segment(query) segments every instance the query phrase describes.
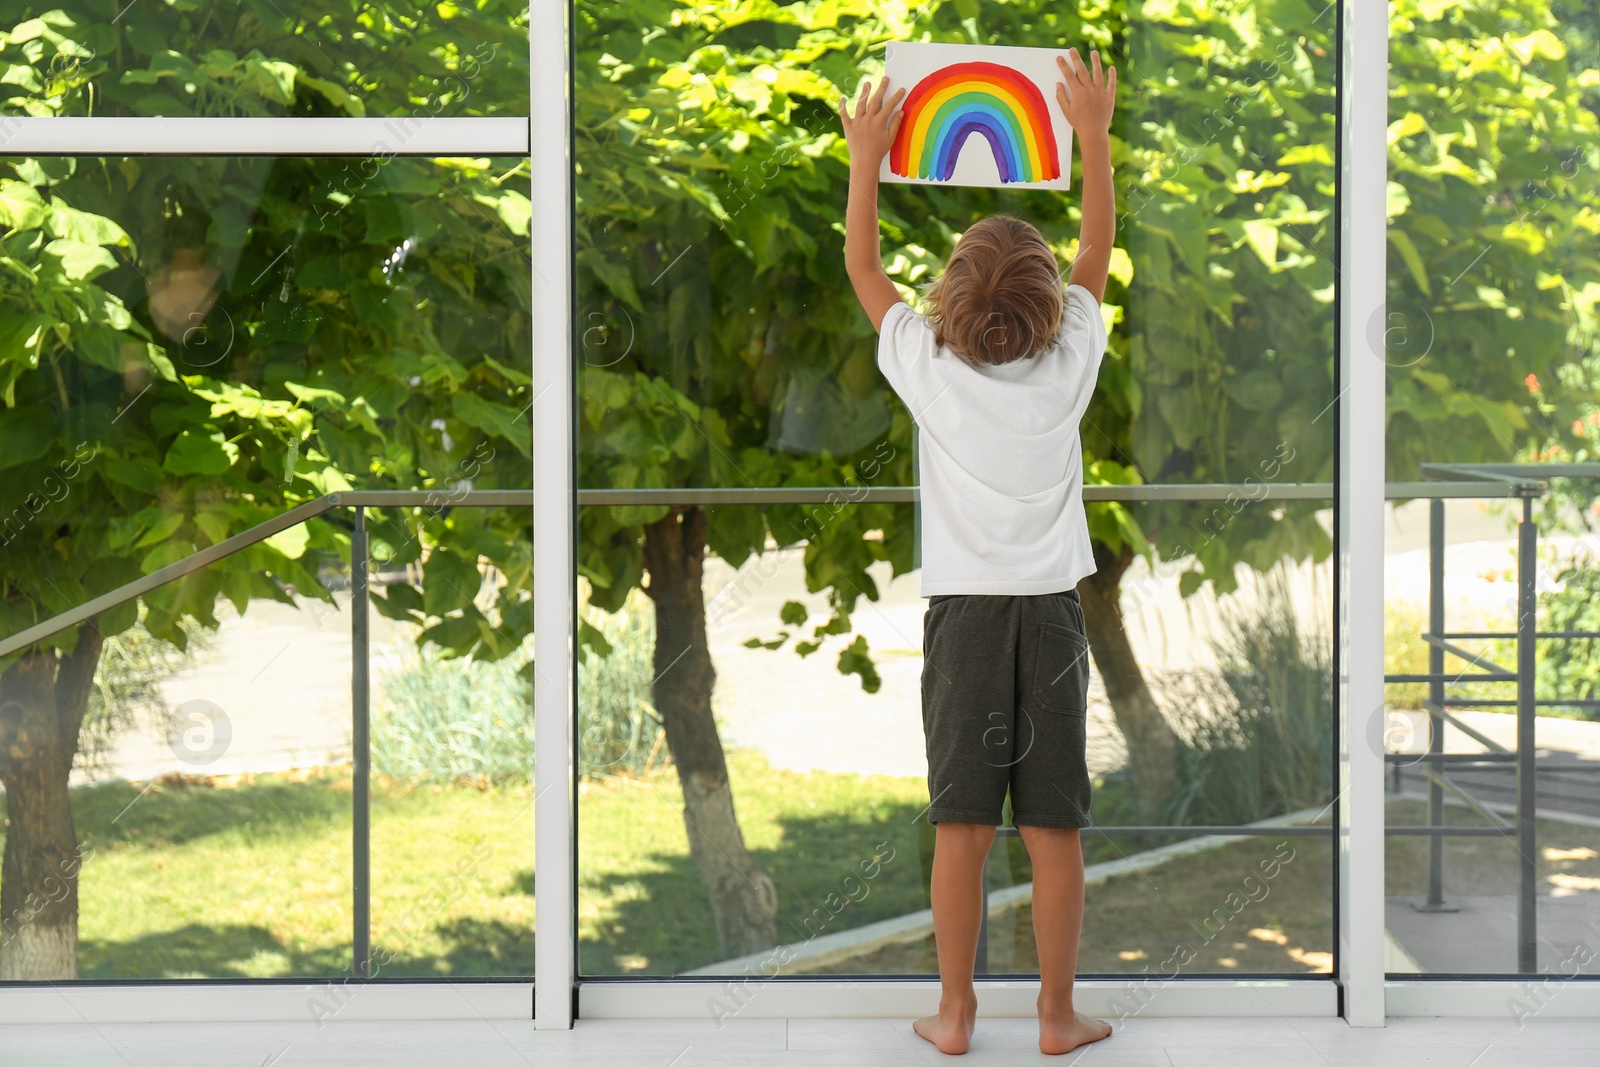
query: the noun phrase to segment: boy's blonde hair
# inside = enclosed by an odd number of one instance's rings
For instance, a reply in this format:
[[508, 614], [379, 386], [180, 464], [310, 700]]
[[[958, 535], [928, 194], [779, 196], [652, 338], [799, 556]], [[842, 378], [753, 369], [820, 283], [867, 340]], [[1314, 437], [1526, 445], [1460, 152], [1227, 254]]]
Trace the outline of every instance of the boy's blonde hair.
[[1000, 365], [1028, 358], [1049, 347], [1060, 328], [1064, 312], [1064, 290], [1057, 261], [1041, 233], [1026, 221], [1007, 215], [992, 215], [977, 222], [961, 236], [943, 272], [925, 291], [937, 341], [974, 365]]

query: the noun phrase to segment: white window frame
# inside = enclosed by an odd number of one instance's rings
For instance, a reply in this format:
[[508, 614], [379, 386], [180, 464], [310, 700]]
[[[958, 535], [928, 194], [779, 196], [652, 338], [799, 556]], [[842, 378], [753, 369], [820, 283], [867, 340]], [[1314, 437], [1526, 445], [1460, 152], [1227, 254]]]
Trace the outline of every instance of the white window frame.
[[[708, 1018], [708, 1002], [731, 984], [720, 980], [646, 979], [578, 982], [575, 956], [574, 577], [576, 517], [572, 326], [572, 75], [569, 0], [530, 0], [530, 115], [525, 118], [323, 119], [263, 118], [0, 118], [0, 152], [7, 154], [531, 155], [532, 170], [533, 472], [535, 574], [545, 576], [535, 602], [536, 872], [536, 1026], [567, 1029], [576, 1017]], [[1177, 978], [1140, 1003], [1143, 1016], [1345, 1016], [1353, 1026], [1382, 1026], [1386, 1014], [1478, 1016], [1503, 1012], [1517, 980], [1385, 982], [1383, 757], [1370, 740], [1383, 708], [1384, 311], [1388, 13], [1386, 0], [1341, 0], [1339, 381], [1337, 606], [1339, 787], [1338, 824], [1338, 972], [1331, 981]], [[81, 1022], [307, 1018], [307, 1001], [343, 984], [337, 981], [265, 984], [192, 982], [0, 987], [0, 1022]], [[935, 997], [933, 980], [780, 979], [743, 984], [741, 1016], [902, 1017], [927, 1010]], [[341, 1019], [528, 1018], [532, 982], [418, 982], [368, 986], [346, 1000]], [[1031, 1014], [1038, 983], [1002, 979], [984, 983], [986, 1013]], [[1600, 984], [1573, 984], [1545, 1009], [1548, 1015], [1600, 1015]], [[1080, 981], [1079, 1003], [1085, 1010], [1116, 1014], [1130, 982]]]

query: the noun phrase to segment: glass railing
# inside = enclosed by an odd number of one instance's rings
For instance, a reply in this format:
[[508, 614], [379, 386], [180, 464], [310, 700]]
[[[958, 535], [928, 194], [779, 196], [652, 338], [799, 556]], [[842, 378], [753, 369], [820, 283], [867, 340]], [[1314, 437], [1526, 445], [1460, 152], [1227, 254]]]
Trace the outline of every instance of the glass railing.
[[[387, 564], [411, 514], [470, 523], [532, 507], [530, 491], [368, 492], [325, 496], [1, 640], [0, 657], [12, 660], [116, 608], [211, 589], [219, 626], [165, 660], [137, 626], [107, 642], [73, 790], [81, 978], [509, 977], [533, 972], [531, 569], [527, 538], [510, 533], [490, 557], [430, 552], [406, 566]], [[870, 527], [910, 528], [914, 487], [810, 488], [579, 490], [580, 518], [607, 509], [650, 509], [704, 525], [785, 521], [809, 534], [732, 563], [701, 547], [696, 593], [675, 600], [646, 588], [609, 596], [594, 565], [582, 570], [575, 720], [579, 968], [586, 977], [771, 974], [933, 975], [927, 890], [931, 843], [919, 712], [922, 602], [904, 545], [885, 544]], [[1084, 729], [1096, 794], [1085, 841], [1089, 902], [1082, 973], [1127, 976], [1178, 968], [1187, 975], [1326, 976], [1333, 969], [1335, 728], [1328, 484], [1286, 482], [1235, 486], [1088, 486], [1092, 512], [1121, 508], [1152, 538], [1115, 565], [1108, 598], [1084, 591], [1096, 672]], [[1480, 882], [1509, 898], [1518, 952], [1500, 971], [1543, 965], [1568, 923], [1595, 920], [1586, 895], [1594, 834], [1584, 819], [1599, 750], [1560, 747], [1590, 724], [1538, 712], [1595, 705], [1538, 690], [1529, 642], [1591, 640], [1585, 628], [1537, 629], [1534, 578], [1522, 571], [1514, 630], [1456, 630], [1432, 616], [1420, 634], [1426, 666], [1390, 665], [1393, 699], [1368, 731], [1391, 765], [1389, 907], [1417, 917], [1389, 924], [1393, 970], [1437, 974], [1423, 927]], [[329, 600], [284, 585], [230, 606], [206, 576], [222, 560], [314, 522], [334, 532], [311, 540], [349, 546], [317, 563]], [[981, 971], [994, 976], [1034, 973], [1027, 854], [1014, 834], [1002, 832], [991, 855]], [[1464, 500], [1531, 500], [1542, 478], [1490, 473], [1494, 480], [1393, 483], [1388, 496], [1442, 512]], [[808, 548], [848, 527], [864, 550], [847, 621], [808, 569]], [[1269, 541], [1277, 555], [1240, 558], [1197, 589], [1190, 578], [1208, 537]], [[695, 789], [724, 792], [732, 826], [710, 825]], [[1167, 753], [1151, 742], [1149, 712], [1169, 731]], [[1525, 522], [1517, 560], [1538, 559]], [[1465, 660], [1469, 674], [1441, 671], [1441, 655]], [[730, 871], [756, 894], [726, 888]]]

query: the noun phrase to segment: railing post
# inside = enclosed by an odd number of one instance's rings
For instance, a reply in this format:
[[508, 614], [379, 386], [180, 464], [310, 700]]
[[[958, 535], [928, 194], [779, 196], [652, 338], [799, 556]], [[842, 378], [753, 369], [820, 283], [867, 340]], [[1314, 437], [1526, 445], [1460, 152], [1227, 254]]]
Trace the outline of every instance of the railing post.
[[370, 821], [369, 790], [370, 768], [369, 735], [369, 605], [368, 600], [369, 548], [363, 507], [356, 506], [351, 541], [352, 735], [353, 869], [353, 918], [354, 976], [362, 981], [370, 978]]
[[1533, 494], [1523, 491], [1523, 517], [1518, 529], [1517, 726], [1517, 805], [1518, 847], [1521, 861], [1518, 906], [1518, 972], [1525, 973], [1537, 972], [1537, 891], [1538, 868], [1535, 860], [1536, 840], [1536, 733], [1535, 676], [1537, 540], [1537, 527], [1533, 518]]
[[[1429, 645], [1430, 701], [1429, 756], [1441, 756], [1444, 751], [1444, 720], [1441, 713], [1445, 696], [1443, 674], [1445, 658], [1444, 650], [1437, 642], [1442, 641], [1445, 627], [1445, 510], [1443, 499], [1430, 500], [1430, 585], [1429, 630], [1434, 639]], [[1421, 911], [1454, 911], [1458, 909], [1444, 905], [1442, 887], [1443, 836], [1434, 833], [1429, 840], [1429, 867], [1427, 897]], [[1434, 772], [1428, 783], [1428, 824], [1432, 827], [1442, 826], [1444, 821], [1444, 790], [1437, 778], [1444, 773], [1443, 759], [1431, 759], [1428, 764]]]

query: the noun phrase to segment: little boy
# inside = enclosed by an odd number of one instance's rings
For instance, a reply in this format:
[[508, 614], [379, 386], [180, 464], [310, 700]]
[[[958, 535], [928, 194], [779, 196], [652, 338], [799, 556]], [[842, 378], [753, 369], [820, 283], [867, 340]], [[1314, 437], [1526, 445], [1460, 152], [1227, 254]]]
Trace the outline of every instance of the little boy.
[[1064, 291], [1053, 253], [1034, 226], [1006, 215], [983, 219], [963, 233], [942, 275], [927, 291], [928, 317], [909, 309], [881, 266], [877, 209], [878, 174], [901, 120], [902, 89], [886, 99], [887, 83], [863, 84], [853, 117], [840, 103], [851, 163], [845, 256], [855, 294], [880, 335], [877, 363], [921, 429], [922, 595], [930, 600], [924, 623], [923, 713], [936, 844], [931, 890], [941, 989], [939, 1013], [916, 1021], [915, 1031], [947, 1054], [967, 1052], [977, 1015], [973, 973], [982, 912], [980, 879], [1007, 794], [1034, 869], [1032, 920], [1041, 972], [1039, 1047], [1055, 1055], [1110, 1035], [1107, 1023], [1075, 1013], [1072, 996], [1085, 892], [1079, 828], [1089, 825], [1090, 786], [1084, 754], [1088, 648], [1076, 584], [1095, 569], [1082, 500], [1082, 464], [1078, 425], [1091, 397], [1107, 338], [1100, 311], [1115, 230], [1109, 133], [1117, 76], [1093, 51], [1087, 67], [1074, 49], [1058, 60], [1057, 102], [1076, 135], [1082, 162], [1082, 217], [1078, 252]]

